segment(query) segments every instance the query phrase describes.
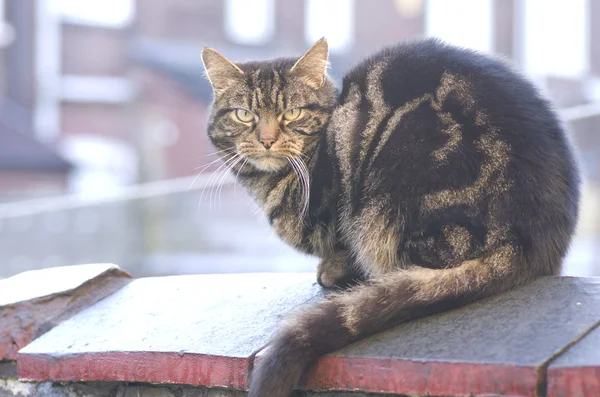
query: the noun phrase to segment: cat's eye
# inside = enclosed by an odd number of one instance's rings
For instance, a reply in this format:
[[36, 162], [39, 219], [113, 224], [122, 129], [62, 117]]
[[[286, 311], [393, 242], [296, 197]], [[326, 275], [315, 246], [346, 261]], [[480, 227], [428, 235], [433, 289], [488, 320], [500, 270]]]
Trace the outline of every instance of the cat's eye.
[[293, 121], [298, 119], [302, 116], [303, 112], [303, 110], [299, 108], [295, 108], [288, 111], [283, 114], [283, 119], [289, 121]]
[[234, 113], [236, 118], [241, 122], [246, 123], [248, 123], [254, 121], [254, 114], [244, 109], [236, 109]]

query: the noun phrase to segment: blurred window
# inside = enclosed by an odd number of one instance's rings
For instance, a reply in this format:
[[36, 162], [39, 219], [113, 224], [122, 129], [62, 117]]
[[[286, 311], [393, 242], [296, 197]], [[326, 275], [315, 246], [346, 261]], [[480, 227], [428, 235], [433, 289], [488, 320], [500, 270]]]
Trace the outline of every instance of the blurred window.
[[82, 134], [62, 139], [59, 147], [61, 154], [77, 167], [70, 175], [70, 192], [94, 198], [110, 196], [120, 188], [135, 182], [137, 175], [137, 154], [128, 144], [105, 137]]
[[430, 0], [427, 1], [426, 18], [426, 35], [440, 38], [448, 43], [481, 51], [490, 52], [492, 48], [493, 39], [492, 34], [492, 0]]
[[132, 21], [134, 14], [134, 0], [51, 0], [54, 8], [59, 15], [65, 20], [72, 23], [88, 25], [96, 25], [106, 27], [114, 27], [119, 28], [127, 25]]
[[60, 87], [60, 99], [75, 102], [121, 103], [130, 101], [135, 98], [135, 90], [131, 81], [126, 78], [106, 76], [97, 76], [63, 75]]
[[225, 3], [225, 21], [224, 26], [226, 35], [233, 41], [240, 44], [251, 45], [258, 45], [265, 44], [272, 38], [274, 31], [275, 19], [274, 0], [227, 0]]
[[354, 36], [355, 18], [355, 0], [306, 0], [305, 39], [311, 45], [322, 37], [326, 37], [331, 51], [334, 52], [343, 52], [352, 44]]
[[524, 47], [523, 51], [524, 61], [524, 67], [527, 72], [534, 75], [551, 75], [565, 77], [575, 77], [583, 75], [589, 70], [589, 24], [588, 20], [589, 10], [589, 4], [587, 0], [525, 0], [524, 5]]
[[6, 6], [5, 0], [0, 0], [0, 48], [6, 47], [10, 45], [14, 41], [15, 37], [15, 32], [13, 26], [9, 24], [6, 20], [5, 10]]

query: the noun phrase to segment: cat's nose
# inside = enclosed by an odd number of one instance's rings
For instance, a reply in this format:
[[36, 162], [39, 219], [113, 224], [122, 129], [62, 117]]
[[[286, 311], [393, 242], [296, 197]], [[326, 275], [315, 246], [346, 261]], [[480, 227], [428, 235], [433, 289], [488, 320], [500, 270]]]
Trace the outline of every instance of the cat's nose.
[[260, 139], [261, 144], [267, 149], [270, 149], [272, 145], [276, 142], [276, 139]]
[[279, 130], [279, 126], [276, 121], [266, 121], [259, 126], [258, 140], [267, 150], [271, 148], [276, 141], [278, 140], [280, 132]]

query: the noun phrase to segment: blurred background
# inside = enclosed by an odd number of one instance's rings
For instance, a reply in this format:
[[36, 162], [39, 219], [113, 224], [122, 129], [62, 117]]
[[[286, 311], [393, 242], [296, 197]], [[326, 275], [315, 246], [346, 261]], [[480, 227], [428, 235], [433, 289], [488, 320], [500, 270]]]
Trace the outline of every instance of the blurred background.
[[205, 46], [212, 46], [234, 61], [302, 54], [318, 37], [327, 36], [331, 49], [332, 76], [337, 79], [362, 57], [386, 45], [407, 39], [433, 35], [455, 44], [506, 57], [552, 98], [578, 149], [585, 177], [581, 222], [563, 272], [569, 275], [599, 275], [600, 207], [600, 1], [590, 0], [74, 0], [0, 0], [0, 278], [36, 268], [95, 262], [116, 262], [137, 276], [216, 272], [313, 271], [316, 259], [297, 254], [274, 236], [254, 204], [221, 168], [204, 134], [211, 89], [203, 75], [200, 51]]

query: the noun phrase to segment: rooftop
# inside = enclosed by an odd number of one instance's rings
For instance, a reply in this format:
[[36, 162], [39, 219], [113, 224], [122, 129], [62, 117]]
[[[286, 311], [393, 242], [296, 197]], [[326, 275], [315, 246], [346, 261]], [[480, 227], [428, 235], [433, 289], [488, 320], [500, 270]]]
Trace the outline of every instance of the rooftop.
[[[303, 387], [309, 390], [326, 392], [347, 391], [425, 396], [484, 395], [536, 396], [600, 396], [600, 383], [596, 374], [600, 371], [600, 356], [596, 347], [600, 340], [600, 278], [545, 277], [528, 285], [465, 307], [404, 324], [366, 339], [321, 359], [311, 371]], [[252, 353], [265, 344], [283, 318], [294, 312], [325, 298], [327, 293], [316, 284], [312, 273], [281, 274], [196, 275], [144, 278], [125, 283], [116, 292], [80, 311], [21, 349], [18, 355], [18, 375], [23, 380], [42, 382], [130, 382], [244, 390], [247, 370], [252, 360]]]

